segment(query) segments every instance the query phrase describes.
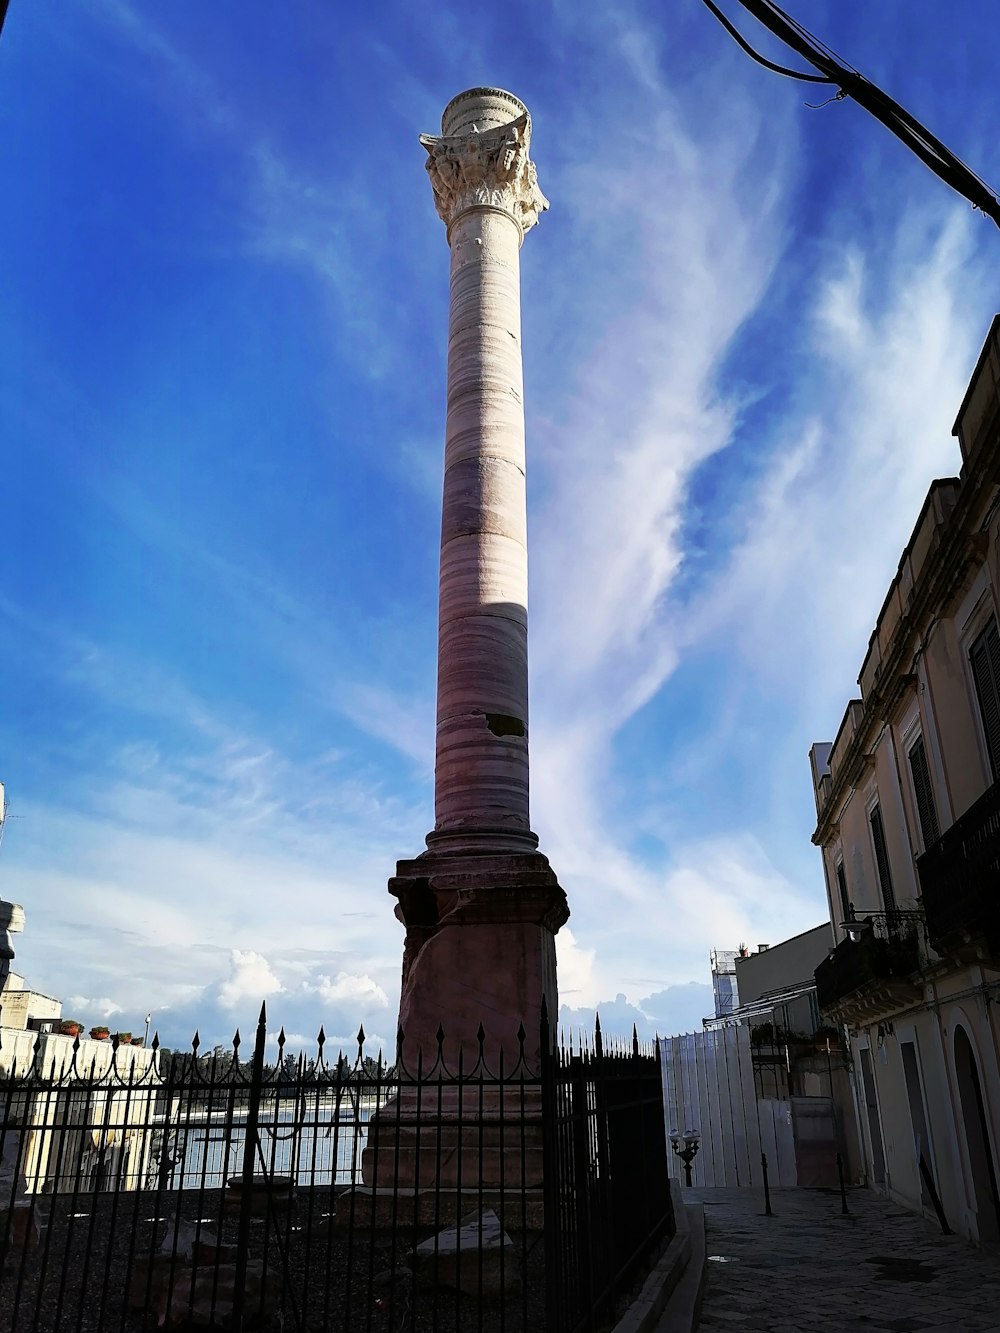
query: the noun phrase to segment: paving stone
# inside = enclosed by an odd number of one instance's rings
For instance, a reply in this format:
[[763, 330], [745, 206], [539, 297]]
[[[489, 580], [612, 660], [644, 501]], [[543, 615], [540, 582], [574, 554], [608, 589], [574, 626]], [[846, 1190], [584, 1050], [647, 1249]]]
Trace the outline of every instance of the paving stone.
[[956, 1238], [944, 1236], [923, 1218], [904, 1211], [864, 1189], [849, 1191], [849, 1216], [841, 1215], [839, 1194], [809, 1190], [772, 1190], [773, 1217], [763, 1216], [760, 1197], [752, 1190], [686, 1190], [689, 1199], [704, 1204], [708, 1261], [701, 1317], [701, 1328], [766, 1330], [770, 1333], [856, 1333], [864, 1328], [882, 1333], [1000, 1333], [1000, 1256]]

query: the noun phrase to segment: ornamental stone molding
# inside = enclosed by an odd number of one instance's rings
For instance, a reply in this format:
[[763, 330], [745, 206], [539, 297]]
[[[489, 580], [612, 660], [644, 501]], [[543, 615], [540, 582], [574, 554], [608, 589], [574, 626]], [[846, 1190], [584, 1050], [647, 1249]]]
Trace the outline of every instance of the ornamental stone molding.
[[429, 154], [425, 164], [430, 178], [437, 212], [449, 229], [457, 217], [474, 208], [494, 208], [512, 217], [524, 234], [550, 205], [538, 186], [536, 166], [530, 159], [531, 117], [524, 105], [512, 95], [496, 89], [473, 89], [450, 102], [442, 117], [442, 136], [420, 135], [420, 142]]

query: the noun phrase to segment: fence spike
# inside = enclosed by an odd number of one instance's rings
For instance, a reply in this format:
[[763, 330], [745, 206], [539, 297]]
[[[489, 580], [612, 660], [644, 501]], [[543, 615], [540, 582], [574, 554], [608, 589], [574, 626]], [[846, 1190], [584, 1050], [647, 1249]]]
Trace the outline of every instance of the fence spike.
[[241, 1037], [239, 1028], [237, 1028], [234, 1034], [232, 1041], [234, 1057], [238, 1055], [239, 1048], [241, 1043]]
[[320, 1050], [324, 1047], [326, 1040], [325, 1031], [323, 1025], [321, 1025], [317, 1038], [317, 1045]]
[[632, 1039], [632, 1052], [634, 1056], [638, 1056], [639, 1052], [639, 1040], [638, 1038], [636, 1024], [633, 1022]]
[[357, 1035], [357, 1039], [359, 1050], [359, 1057], [366, 1038], [363, 1026], [361, 1024]]
[[201, 1042], [199, 1031], [196, 1028], [192, 1041], [192, 1052], [196, 1054], [200, 1046]]
[[266, 1025], [266, 1002], [262, 1002], [261, 1008], [258, 1020], [258, 1025]]

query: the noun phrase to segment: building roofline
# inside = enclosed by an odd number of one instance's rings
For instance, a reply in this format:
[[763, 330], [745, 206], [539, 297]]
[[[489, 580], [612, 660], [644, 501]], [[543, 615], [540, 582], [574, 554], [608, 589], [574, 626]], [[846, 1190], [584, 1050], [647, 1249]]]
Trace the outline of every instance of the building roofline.
[[764, 954], [769, 954], [785, 945], [831, 925], [830, 920], [824, 920], [817, 925], [786, 938], [773, 945], [769, 945], [763, 952], [751, 953], [744, 958], [737, 957], [737, 963], [745, 963], [748, 959], [760, 957]]
[[993, 344], [1000, 343], [1000, 313], [993, 316], [988, 329], [952, 428], [952, 435], [959, 438], [962, 419], [978, 386], [979, 375], [988, 357], [989, 350]]

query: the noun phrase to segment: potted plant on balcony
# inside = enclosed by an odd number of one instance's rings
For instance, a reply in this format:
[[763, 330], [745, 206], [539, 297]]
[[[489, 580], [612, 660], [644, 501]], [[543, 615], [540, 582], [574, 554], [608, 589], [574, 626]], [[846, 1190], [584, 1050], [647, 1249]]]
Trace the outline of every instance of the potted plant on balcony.
[[143, 1045], [143, 1038], [138, 1036], [132, 1036], [131, 1039], [131, 1045], [137, 1047]]
[[750, 1045], [757, 1048], [764, 1047], [777, 1047], [786, 1041], [786, 1034], [783, 1028], [768, 1020], [763, 1022], [751, 1025], [750, 1032]]
[[119, 1046], [125, 1046], [130, 1044], [132, 1040], [132, 1034], [129, 1032], [119, 1032], [114, 1035], [114, 1039], [117, 1040]]
[[72, 1037], [77, 1037], [83, 1034], [84, 1029], [83, 1024], [76, 1020], [72, 1019], [64, 1019], [59, 1021], [59, 1030], [60, 1034]]
[[103, 1025], [96, 1025], [90, 1029], [90, 1037], [95, 1040], [108, 1040], [110, 1033], [108, 1027]]

